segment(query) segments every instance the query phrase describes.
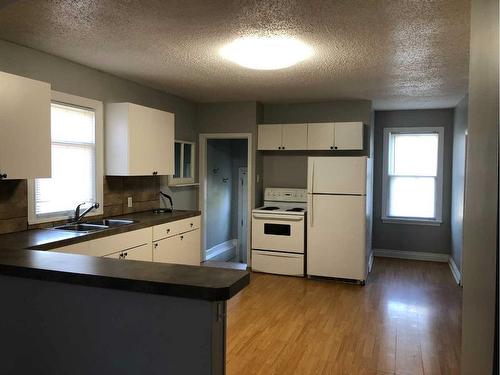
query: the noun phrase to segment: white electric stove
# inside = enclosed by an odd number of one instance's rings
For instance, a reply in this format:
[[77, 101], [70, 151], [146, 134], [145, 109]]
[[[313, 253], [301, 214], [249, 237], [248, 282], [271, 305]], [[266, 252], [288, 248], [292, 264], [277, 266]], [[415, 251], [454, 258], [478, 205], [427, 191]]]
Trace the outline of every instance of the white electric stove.
[[305, 244], [306, 236], [305, 231], [307, 200], [307, 189], [266, 188], [264, 195], [264, 206], [252, 211], [252, 271], [295, 276], [304, 276], [305, 254]]

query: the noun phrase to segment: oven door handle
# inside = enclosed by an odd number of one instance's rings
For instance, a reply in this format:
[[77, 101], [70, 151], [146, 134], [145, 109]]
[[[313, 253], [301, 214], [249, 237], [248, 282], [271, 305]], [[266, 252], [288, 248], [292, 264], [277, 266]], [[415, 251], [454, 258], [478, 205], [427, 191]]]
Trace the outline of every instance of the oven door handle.
[[262, 215], [254, 213], [252, 216], [256, 219], [266, 219], [270, 221], [274, 220], [289, 221], [302, 221], [304, 217], [303, 216], [295, 215], [271, 215], [273, 216], [266, 215]]

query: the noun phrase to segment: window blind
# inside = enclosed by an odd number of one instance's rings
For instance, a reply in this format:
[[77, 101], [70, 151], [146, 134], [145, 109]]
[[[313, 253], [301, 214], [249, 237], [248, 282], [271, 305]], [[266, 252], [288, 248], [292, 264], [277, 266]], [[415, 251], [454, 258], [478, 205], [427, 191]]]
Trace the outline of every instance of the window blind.
[[439, 133], [406, 134], [390, 133], [389, 148], [388, 185], [389, 189], [388, 210], [388, 216], [393, 217], [426, 218], [432, 219], [436, 217], [436, 193], [438, 166]]
[[57, 103], [51, 103], [52, 169], [52, 178], [35, 179], [35, 215], [40, 216], [57, 216], [74, 210], [77, 204], [90, 201], [96, 201], [96, 167], [95, 132], [95, 114], [93, 110]]

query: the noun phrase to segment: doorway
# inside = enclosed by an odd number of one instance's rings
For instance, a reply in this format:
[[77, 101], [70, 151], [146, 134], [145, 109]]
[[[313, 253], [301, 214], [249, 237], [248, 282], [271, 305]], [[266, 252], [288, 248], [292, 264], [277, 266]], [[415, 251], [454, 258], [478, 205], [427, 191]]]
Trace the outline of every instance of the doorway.
[[202, 213], [202, 260], [208, 265], [234, 266], [240, 268], [247, 265], [249, 256], [249, 222], [251, 194], [250, 178], [251, 166], [251, 134], [200, 134], [200, 206]]

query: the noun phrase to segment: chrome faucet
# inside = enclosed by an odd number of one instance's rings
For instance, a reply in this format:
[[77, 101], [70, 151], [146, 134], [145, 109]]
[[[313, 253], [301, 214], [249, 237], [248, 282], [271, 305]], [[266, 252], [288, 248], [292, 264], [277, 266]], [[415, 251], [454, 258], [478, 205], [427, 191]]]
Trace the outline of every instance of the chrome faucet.
[[173, 200], [172, 200], [171, 196], [161, 191], [160, 190], [160, 195], [164, 197], [169, 200], [169, 201], [171, 208], [172, 213], [174, 210]]
[[81, 221], [88, 213], [94, 209], [98, 209], [100, 206], [100, 204], [96, 202], [94, 203], [81, 214], [80, 213], [80, 207], [83, 205], [87, 204], [87, 202], [83, 202], [76, 206], [74, 217], [72, 220], [73, 223], [77, 223]]

